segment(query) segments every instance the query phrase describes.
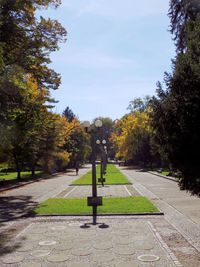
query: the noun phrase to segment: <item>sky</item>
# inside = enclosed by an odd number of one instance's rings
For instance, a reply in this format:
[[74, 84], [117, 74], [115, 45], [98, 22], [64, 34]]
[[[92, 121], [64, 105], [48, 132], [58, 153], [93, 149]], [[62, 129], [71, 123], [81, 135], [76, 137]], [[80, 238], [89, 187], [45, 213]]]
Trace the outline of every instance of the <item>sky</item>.
[[43, 16], [58, 20], [67, 29], [67, 42], [60, 45], [60, 50], [51, 55], [52, 62], [51, 67], [62, 76], [62, 82], [59, 89], [52, 92], [52, 96], [59, 101], [54, 108], [54, 112], [61, 113], [68, 105], [81, 121], [88, 120], [92, 120], [97, 117], [109, 117], [113, 119], [121, 118], [124, 114], [128, 112], [127, 108], [130, 101], [137, 97], [143, 97], [146, 95], [155, 95], [156, 86], [157, 80], [162, 81], [164, 72], [171, 70], [171, 60], [175, 54], [175, 49], [169, 29], [170, 22], [167, 15], [169, 4], [169, 0], [62, 0], [61, 6], [57, 9], [49, 9], [41, 12]]

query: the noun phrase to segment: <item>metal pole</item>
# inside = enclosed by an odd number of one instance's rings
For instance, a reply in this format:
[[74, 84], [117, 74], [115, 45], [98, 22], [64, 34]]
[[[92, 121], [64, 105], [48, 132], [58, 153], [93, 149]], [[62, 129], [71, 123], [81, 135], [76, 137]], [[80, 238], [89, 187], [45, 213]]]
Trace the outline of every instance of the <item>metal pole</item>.
[[[95, 144], [95, 140], [94, 133], [91, 134], [91, 139], [92, 155], [92, 195], [93, 197], [97, 197], [97, 193], [96, 176], [96, 161]], [[93, 225], [96, 225], [97, 210], [97, 206], [93, 206]]]
[[101, 155], [101, 159], [100, 172], [101, 183], [104, 188], [103, 177], [103, 155]]

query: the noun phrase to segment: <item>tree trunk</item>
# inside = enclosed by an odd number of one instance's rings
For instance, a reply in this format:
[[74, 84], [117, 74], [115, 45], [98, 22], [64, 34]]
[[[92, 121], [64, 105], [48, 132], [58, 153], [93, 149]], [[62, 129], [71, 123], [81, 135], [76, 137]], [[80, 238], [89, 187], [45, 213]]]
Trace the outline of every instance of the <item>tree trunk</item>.
[[20, 181], [21, 177], [21, 171], [19, 170], [17, 170], [17, 179], [19, 179]]
[[21, 172], [18, 159], [16, 155], [15, 151], [13, 151], [13, 155], [15, 160], [16, 169], [17, 173], [17, 179], [20, 180], [21, 178]]
[[31, 176], [34, 177], [35, 175], [35, 162], [33, 162], [31, 168]]

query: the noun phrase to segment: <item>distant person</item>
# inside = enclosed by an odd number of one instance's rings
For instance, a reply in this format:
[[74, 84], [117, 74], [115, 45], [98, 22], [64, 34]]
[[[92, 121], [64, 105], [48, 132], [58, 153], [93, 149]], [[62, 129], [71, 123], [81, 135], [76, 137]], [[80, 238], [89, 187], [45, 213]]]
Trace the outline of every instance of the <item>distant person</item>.
[[77, 162], [75, 167], [76, 171], [76, 175], [78, 175], [79, 169], [79, 163]]

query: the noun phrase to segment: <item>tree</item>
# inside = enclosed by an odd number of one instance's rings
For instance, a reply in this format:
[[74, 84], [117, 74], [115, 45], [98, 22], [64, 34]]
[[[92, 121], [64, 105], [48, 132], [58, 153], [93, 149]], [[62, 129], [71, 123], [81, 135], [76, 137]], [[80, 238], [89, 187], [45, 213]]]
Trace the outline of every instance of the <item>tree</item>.
[[71, 133], [71, 127], [69, 127], [69, 124], [66, 119], [58, 114], [53, 114], [55, 113], [48, 112], [46, 117], [47, 123], [47, 127], [45, 132], [43, 136], [42, 147], [42, 154], [41, 158], [39, 162], [43, 168], [44, 172], [49, 173], [56, 170], [60, 171], [66, 169], [69, 162], [70, 156], [70, 152], [69, 152], [64, 149], [63, 148]]
[[73, 122], [71, 121], [76, 118], [76, 117], [72, 110], [68, 107], [65, 107], [67, 108], [63, 111], [62, 115], [65, 116], [65, 117], [69, 122]]
[[157, 142], [168, 158], [173, 168], [178, 170], [182, 173], [179, 182], [181, 189], [185, 189], [196, 195], [200, 196], [200, 162], [199, 158], [200, 142], [199, 135], [200, 137], [200, 72], [200, 38], [199, 34], [200, 30], [200, 13], [195, 20], [189, 20], [184, 27], [185, 31], [185, 51], [178, 54], [173, 64], [173, 71], [172, 75], [166, 74], [165, 77], [166, 90], [163, 89], [160, 83], [158, 84], [157, 97], [153, 101], [153, 118], [152, 123], [156, 134]]
[[199, 0], [170, 0], [170, 7], [169, 12], [168, 14], [171, 20], [171, 27], [170, 32], [174, 35], [174, 39], [176, 43], [177, 48], [177, 52], [182, 52], [185, 50], [186, 46], [186, 41], [187, 37], [186, 30], [186, 26], [188, 21], [195, 21], [200, 11], [200, 4]]
[[130, 100], [129, 105], [127, 109], [132, 113], [136, 111], [143, 112], [147, 111], [147, 109], [148, 109], [151, 97], [147, 95], [143, 98], [134, 98], [131, 102]]
[[[52, 106], [46, 103], [52, 103], [55, 101], [50, 97], [49, 89], [57, 89], [60, 83], [60, 75], [47, 66], [51, 63], [50, 56], [51, 52], [59, 49], [58, 43], [65, 40], [66, 31], [57, 21], [41, 17], [37, 19], [36, 14], [36, 10], [42, 8], [47, 8], [50, 6], [56, 7], [60, 4], [60, 0], [2, 0], [0, 4], [0, 106], [1, 110], [0, 117], [0, 140], [1, 150], [7, 151], [15, 163], [19, 179], [22, 168], [29, 166], [34, 174], [35, 167], [39, 159], [43, 156], [45, 145], [52, 129], [56, 128], [52, 115], [48, 109]], [[58, 151], [56, 145], [54, 150]], [[55, 133], [54, 137], [57, 138]]]
[[14, 90], [15, 92], [12, 99], [10, 99], [10, 104], [6, 106], [6, 113], [4, 113], [6, 122], [2, 126], [3, 131], [1, 133], [1, 148], [8, 153], [14, 162], [18, 173], [18, 178], [20, 178], [20, 173], [23, 168], [29, 166], [33, 173], [33, 175], [38, 158], [41, 153], [41, 140], [43, 139], [43, 135], [47, 128], [47, 116], [49, 112], [46, 105], [46, 99], [49, 93], [46, 89], [38, 90], [38, 85], [35, 79], [29, 75], [25, 75], [18, 67], [18, 73], [11, 73], [6, 81], [9, 88]]
[[57, 0], [17, 0], [19, 1], [12, 0], [8, 1], [6, 0], [2, 0], [0, 4], [0, 69], [2, 75], [9, 68], [16, 65], [24, 69], [24, 72], [29, 73], [37, 80], [39, 87], [57, 89], [60, 82], [60, 76], [53, 70], [46, 66], [51, 62], [49, 55], [52, 51], [59, 49], [58, 42], [63, 41], [66, 35], [66, 31], [57, 21], [41, 17], [37, 20], [35, 13], [38, 8], [47, 8], [51, 5], [57, 7], [61, 1]]
[[[105, 140], [106, 142], [105, 146], [106, 144], [108, 154], [107, 156], [111, 158], [114, 158], [115, 153], [112, 142], [111, 141], [111, 136], [113, 131], [114, 123], [112, 119], [108, 117], [98, 117], [94, 119], [93, 122], [97, 120], [98, 119], [102, 121], [102, 127], [100, 127], [99, 131], [98, 129], [97, 138], [101, 140]], [[100, 149], [99, 152], [100, 154]]]
[[126, 160], [129, 160], [137, 164], [143, 163], [145, 168], [148, 164], [152, 164], [153, 157], [151, 149], [151, 136], [152, 130], [150, 124], [150, 120], [148, 112], [143, 112], [135, 111], [134, 113], [128, 114], [116, 123], [115, 128], [116, 129], [112, 135], [112, 140], [116, 146], [118, 151], [116, 155], [118, 158], [122, 158]]
[[73, 118], [71, 121], [67, 120], [68, 124], [68, 137], [63, 147], [64, 150], [69, 152], [70, 154], [70, 159], [69, 164], [72, 168], [73, 167], [75, 166], [77, 161], [78, 162], [80, 163], [84, 162], [90, 151], [88, 134], [87, 135], [82, 127], [80, 122], [77, 118]]

